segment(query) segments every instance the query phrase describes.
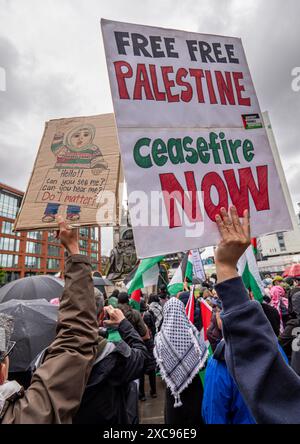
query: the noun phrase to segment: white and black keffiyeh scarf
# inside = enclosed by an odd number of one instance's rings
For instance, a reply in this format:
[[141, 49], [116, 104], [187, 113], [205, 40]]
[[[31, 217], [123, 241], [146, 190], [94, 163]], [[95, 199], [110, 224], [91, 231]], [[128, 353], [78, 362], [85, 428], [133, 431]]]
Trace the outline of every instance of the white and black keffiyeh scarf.
[[150, 302], [149, 308], [153, 313], [155, 317], [155, 322], [156, 332], [158, 332], [161, 326], [162, 321], [163, 317], [163, 308], [160, 303], [156, 302], [152, 302], [151, 304]]
[[192, 381], [197, 374], [204, 365], [208, 356], [208, 351], [205, 343], [197, 329], [191, 324], [186, 315], [184, 304], [176, 298], [172, 298], [165, 304], [163, 313], [164, 317], [162, 326], [160, 332], [156, 335], [154, 353], [162, 377], [175, 399], [174, 407], [182, 407], [180, 395]]

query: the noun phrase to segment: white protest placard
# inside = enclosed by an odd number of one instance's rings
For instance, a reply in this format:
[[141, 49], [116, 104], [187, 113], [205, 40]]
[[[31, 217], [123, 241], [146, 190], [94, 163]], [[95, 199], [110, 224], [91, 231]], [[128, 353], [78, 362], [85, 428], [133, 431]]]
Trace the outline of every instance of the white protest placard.
[[263, 122], [261, 112], [249, 70], [241, 40], [237, 38], [201, 34], [102, 20], [102, 30], [125, 178], [128, 186], [128, 201], [138, 257], [142, 258], [214, 245], [218, 242], [219, 237], [214, 219], [220, 208], [235, 204], [241, 217], [245, 208], [250, 210], [253, 236], [291, 229], [292, 226]]
[[201, 255], [198, 249], [194, 249], [193, 251], [192, 249], [193, 265], [193, 270], [195, 277], [199, 278], [200, 280], [204, 281], [206, 278], [205, 272], [203, 264], [201, 257]]

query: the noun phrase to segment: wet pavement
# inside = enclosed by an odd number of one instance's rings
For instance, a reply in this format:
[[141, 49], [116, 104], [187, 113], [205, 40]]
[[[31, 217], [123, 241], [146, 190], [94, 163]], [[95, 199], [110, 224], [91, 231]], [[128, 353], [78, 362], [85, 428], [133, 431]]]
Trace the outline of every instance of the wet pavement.
[[151, 398], [150, 394], [150, 390], [148, 382], [148, 377], [146, 377], [145, 386], [146, 401], [139, 401], [140, 424], [164, 424], [164, 407], [165, 387], [160, 377], [156, 377], [157, 393], [157, 398]]

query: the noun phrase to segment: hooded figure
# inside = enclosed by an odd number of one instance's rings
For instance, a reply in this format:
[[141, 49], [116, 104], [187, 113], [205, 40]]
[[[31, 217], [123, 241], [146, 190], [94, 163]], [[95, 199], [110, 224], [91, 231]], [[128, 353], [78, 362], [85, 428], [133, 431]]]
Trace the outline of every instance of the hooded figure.
[[278, 312], [280, 316], [280, 330], [281, 334], [284, 330], [286, 321], [286, 316], [288, 316], [288, 300], [285, 295], [286, 295], [285, 290], [280, 286], [275, 286], [271, 288], [270, 295], [271, 299], [271, 303], [270, 305], [274, 307]]
[[189, 321], [186, 315], [184, 304], [176, 298], [172, 298], [165, 304], [164, 311], [164, 318], [160, 332], [156, 335], [154, 353], [161, 375], [167, 386], [165, 412], [165, 424], [180, 424], [191, 425], [197, 423], [201, 423], [201, 410], [203, 390], [199, 372], [203, 367], [207, 359], [208, 354], [208, 350], [197, 329]]
[[[290, 304], [292, 308], [292, 317], [288, 321], [283, 332], [279, 335], [279, 342], [285, 352], [295, 371], [300, 375], [300, 359], [298, 351], [297, 353], [298, 345], [298, 341], [297, 337], [300, 332], [300, 287], [299, 291], [292, 294], [290, 301]], [[299, 363], [296, 363], [296, 359], [299, 360]]]
[[293, 310], [296, 316], [297, 322], [298, 320], [298, 326], [293, 329], [292, 333], [294, 338], [292, 344], [292, 350], [291, 365], [295, 372], [300, 376], [300, 292], [297, 293], [296, 293], [292, 296], [292, 300]]

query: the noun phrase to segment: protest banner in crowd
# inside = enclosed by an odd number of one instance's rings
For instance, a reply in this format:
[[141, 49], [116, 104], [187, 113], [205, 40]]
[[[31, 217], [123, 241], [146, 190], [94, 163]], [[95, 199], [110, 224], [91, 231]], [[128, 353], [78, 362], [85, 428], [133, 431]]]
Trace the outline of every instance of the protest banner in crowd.
[[102, 20], [102, 30], [125, 177], [128, 188], [128, 200], [137, 253], [140, 258], [215, 245], [219, 238], [214, 218], [221, 208], [234, 204], [241, 217], [245, 208], [250, 210], [254, 236], [292, 228], [291, 222], [264, 126], [261, 112], [247, 63], [241, 40], [237, 38], [192, 33], [138, 25]]
[[[46, 123], [44, 133], [23, 203], [15, 225], [17, 231], [38, 229], [55, 228], [57, 224], [57, 215], [61, 214], [69, 223], [75, 226], [83, 226], [100, 224], [107, 225], [115, 225], [117, 221], [116, 201], [114, 197], [118, 195], [118, 184], [121, 172], [120, 157], [114, 117], [113, 113], [105, 115], [52, 120]], [[107, 192], [111, 192], [113, 199], [107, 199]], [[105, 212], [97, 211], [105, 204]]]
[[205, 271], [203, 263], [201, 257], [201, 255], [198, 249], [193, 249], [195, 250], [192, 250], [193, 263], [193, 267], [194, 275], [195, 277], [203, 281], [206, 279]]

